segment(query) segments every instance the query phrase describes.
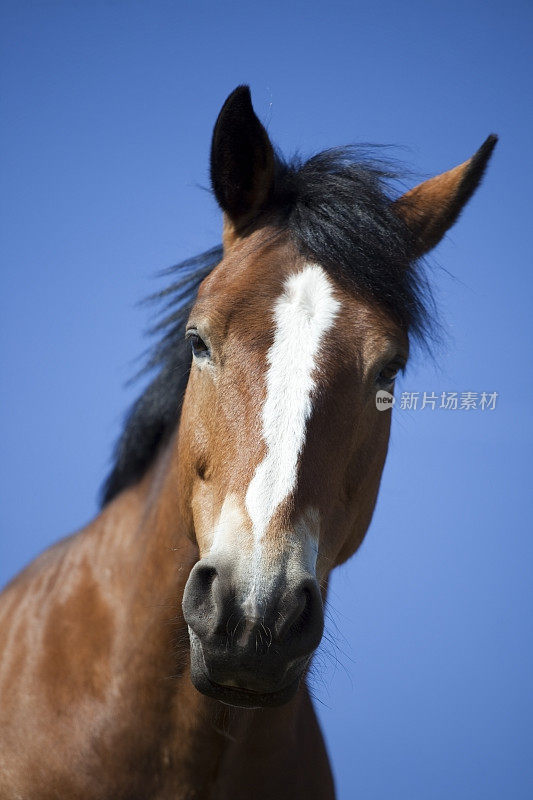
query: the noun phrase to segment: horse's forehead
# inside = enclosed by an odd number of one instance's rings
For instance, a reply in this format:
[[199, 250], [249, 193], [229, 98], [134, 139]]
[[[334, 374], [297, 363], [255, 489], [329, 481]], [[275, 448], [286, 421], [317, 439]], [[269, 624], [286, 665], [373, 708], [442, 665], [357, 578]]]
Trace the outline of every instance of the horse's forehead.
[[[221, 340], [228, 338], [235, 343], [237, 351], [249, 343], [258, 356], [264, 356], [272, 345], [281, 306], [292, 309], [297, 315], [307, 303], [308, 307], [303, 316], [309, 319], [324, 306], [325, 295], [331, 293], [339, 304], [333, 328], [325, 337], [334, 338], [342, 347], [345, 358], [356, 362], [380, 350], [387, 339], [400, 339], [404, 336], [395, 323], [385, 311], [348, 287], [349, 281], [338, 281], [336, 275], [322, 265], [303, 257], [290, 242], [274, 242], [253, 239], [228, 254], [202, 284], [195, 309], [218, 331]], [[324, 373], [334, 364], [322, 363]], [[320, 349], [324, 363], [324, 340]]]
[[202, 283], [201, 292], [205, 289], [210, 292], [214, 289], [244, 285], [252, 280], [259, 280], [263, 283], [269, 275], [282, 273], [304, 259], [293, 242], [287, 237], [271, 232], [267, 228], [254, 232], [244, 239], [240, 240], [232, 247], [224, 251], [223, 258]]

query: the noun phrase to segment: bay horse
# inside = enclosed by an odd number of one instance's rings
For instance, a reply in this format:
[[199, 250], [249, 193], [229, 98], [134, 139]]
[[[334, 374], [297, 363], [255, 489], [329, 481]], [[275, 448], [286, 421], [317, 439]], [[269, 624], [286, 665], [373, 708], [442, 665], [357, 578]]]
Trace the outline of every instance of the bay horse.
[[129, 413], [103, 493], [103, 509], [88, 526], [45, 551], [2, 591], [0, 606], [0, 797], [19, 800], [278, 799], [329, 800], [335, 796], [331, 769], [306, 682], [310, 661], [321, 639], [329, 573], [358, 550], [371, 520], [387, 450], [392, 413], [376, 407], [376, 391], [393, 391], [396, 374], [406, 366], [410, 340], [428, 334], [428, 289], [420, 261], [452, 225], [479, 184], [497, 139], [491, 135], [471, 159], [395, 198], [386, 170], [348, 148], [325, 151], [305, 162], [281, 158], [252, 107], [248, 86], [239, 86], [225, 101], [213, 131], [210, 165], [212, 189], [224, 216], [223, 245], [180, 265], [162, 296], [166, 310], [149, 366], [156, 375]]

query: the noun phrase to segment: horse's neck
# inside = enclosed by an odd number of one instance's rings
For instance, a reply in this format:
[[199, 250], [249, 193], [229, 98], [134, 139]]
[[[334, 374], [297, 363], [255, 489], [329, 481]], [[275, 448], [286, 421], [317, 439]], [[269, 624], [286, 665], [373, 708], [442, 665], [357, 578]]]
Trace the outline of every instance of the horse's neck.
[[[177, 467], [174, 443], [170, 443], [141, 482], [117, 496], [85, 530], [45, 552], [6, 588], [0, 603], [0, 637], [6, 643], [0, 663], [0, 727], [8, 724], [33, 740], [28, 757], [61, 773], [67, 763], [94, 764], [94, 732], [98, 730], [98, 780], [111, 796], [209, 797], [211, 787], [222, 783], [245, 765], [262, 764], [274, 750], [282, 761], [294, 750], [296, 720], [300, 719], [304, 732], [317, 727], [304, 688], [286, 707], [258, 712], [228, 708], [198, 693], [189, 678], [189, 640], [180, 604], [188, 574], [198, 555], [179, 515]], [[35, 732], [44, 731], [62, 744], [52, 757]], [[23, 765], [14, 779], [25, 787], [26, 771]], [[17, 753], [7, 752], [4, 757], [12, 761]], [[0, 779], [3, 753], [0, 747]], [[301, 707], [307, 716], [302, 723]]]

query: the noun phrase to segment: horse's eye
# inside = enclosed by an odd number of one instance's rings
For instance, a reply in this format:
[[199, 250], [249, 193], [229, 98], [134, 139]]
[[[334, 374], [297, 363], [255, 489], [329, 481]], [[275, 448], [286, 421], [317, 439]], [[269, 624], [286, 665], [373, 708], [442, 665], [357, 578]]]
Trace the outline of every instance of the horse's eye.
[[403, 368], [404, 365], [395, 361], [388, 364], [377, 374], [376, 382], [382, 387], [392, 386], [398, 374]]
[[194, 357], [199, 358], [204, 358], [209, 356], [209, 348], [197, 332], [192, 330], [187, 332], [187, 338], [191, 345], [191, 349]]

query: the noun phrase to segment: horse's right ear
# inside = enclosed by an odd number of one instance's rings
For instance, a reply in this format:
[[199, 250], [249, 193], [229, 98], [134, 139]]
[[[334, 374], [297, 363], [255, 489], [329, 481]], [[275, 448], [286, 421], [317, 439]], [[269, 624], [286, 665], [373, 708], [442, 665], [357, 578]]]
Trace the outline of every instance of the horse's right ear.
[[232, 92], [223, 105], [214, 128], [212, 140], [210, 166], [212, 187], [217, 200], [225, 216], [225, 239], [229, 228], [235, 232], [253, 218], [267, 202], [273, 184], [275, 160], [273, 147], [266, 131], [254, 112], [248, 86], [239, 86]]
[[393, 203], [392, 209], [406, 224], [411, 231], [413, 244], [412, 257], [417, 258], [422, 256], [437, 245], [446, 232], [455, 222], [480, 183], [488, 163], [498, 139], [497, 135], [491, 134], [471, 158], [458, 166], [426, 181], [413, 188]]

